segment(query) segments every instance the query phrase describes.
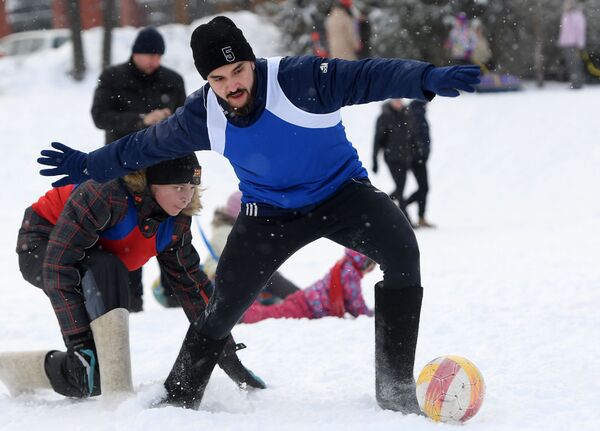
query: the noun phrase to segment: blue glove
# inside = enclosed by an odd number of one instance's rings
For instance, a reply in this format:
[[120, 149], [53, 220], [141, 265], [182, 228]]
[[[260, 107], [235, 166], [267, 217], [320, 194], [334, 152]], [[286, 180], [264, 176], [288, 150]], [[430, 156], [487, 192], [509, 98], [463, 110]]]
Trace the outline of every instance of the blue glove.
[[68, 175], [52, 183], [52, 187], [59, 187], [70, 184], [79, 184], [91, 178], [87, 173], [87, 154], [71, 148], [59, 142], [52, 142], [52, 147], [60, 151], [46, 150], [42, 150], [40, 155], [44, 156], [37, 159], [40, 164], [55, 167], [51, 169], [43, 169], [39, 171], [41, 175], [45, 176]]
[[422, 84], [424, 90], [432, 92], [441, 96], [451, 97], [455, 97], [459, 95], [458, 90], [472, 92], [476, 91], [473, 85], [480, 83], [479, 77], [481, 73], [480, 66], [462, 66], [440, 67], [435, 67], [427, 69], [423, 75]]

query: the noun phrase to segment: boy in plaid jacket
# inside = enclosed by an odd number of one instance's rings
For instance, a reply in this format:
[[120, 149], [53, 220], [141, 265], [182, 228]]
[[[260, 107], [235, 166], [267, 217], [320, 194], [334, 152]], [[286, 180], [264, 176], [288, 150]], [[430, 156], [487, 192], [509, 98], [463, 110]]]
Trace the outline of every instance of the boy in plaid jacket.
[[[160, 163], [149, 168], [103, 184], [92, 181], [52, 189], [26, 210], [18, 238], [19, 266], [24, 278], [47, 295], [55, 311], [67, 351], [0, 353], [0, 380], [4, 381], [12, 394], [36, 388], [51, 388], [62, 395], [80, 398], [109, 393], [132, 392], [128, 332], [128, 272], [136, 270], [155, 255], [163, 273], [190, 321], [194, 321], [203, 312], [212, 292], [212, 285], [199, 266], [199, 257], [191, 242], [191, 216], [201, 209], [199, 193], [201, 170], [195, 154]], [[231, 337], [219, 363], [226, 373], [240, 385], [264, 388], [264, 383], [243, 366], [237, 357], [235, 343]]]

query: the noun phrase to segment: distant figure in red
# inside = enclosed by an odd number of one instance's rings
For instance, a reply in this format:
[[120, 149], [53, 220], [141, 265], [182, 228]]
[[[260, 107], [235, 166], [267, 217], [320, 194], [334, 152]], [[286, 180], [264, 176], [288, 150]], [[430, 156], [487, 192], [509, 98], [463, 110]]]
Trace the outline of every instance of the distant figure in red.
[[314, 56], [320, 56], [318, 57], [326, 58], [329, 56], [328, 52], [326, 48], [322, 42], [320, 33], [317, 31], [313, 31], [311, 34], [311, 39], [313, 51]]

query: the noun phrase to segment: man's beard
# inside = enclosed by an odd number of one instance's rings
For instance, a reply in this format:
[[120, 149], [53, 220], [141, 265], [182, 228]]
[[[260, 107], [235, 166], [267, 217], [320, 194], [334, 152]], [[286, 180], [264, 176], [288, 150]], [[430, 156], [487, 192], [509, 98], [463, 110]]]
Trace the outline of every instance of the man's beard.
[[233, 107], [233, 106], [229, 104], [232, 110], [232, 114], [236, 116], [246, 116], [250, 114], [252, 108], [253, 100], [251, 93], [244, 89], [243, 91], [247, 94], [247, 101], [243, 106], [239, 107]]

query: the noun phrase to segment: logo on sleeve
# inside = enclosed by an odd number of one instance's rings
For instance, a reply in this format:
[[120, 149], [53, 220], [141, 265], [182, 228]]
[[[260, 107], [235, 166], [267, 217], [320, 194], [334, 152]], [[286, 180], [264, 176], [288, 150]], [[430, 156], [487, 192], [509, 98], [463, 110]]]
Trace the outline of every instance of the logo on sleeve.
[[231, 46], [227, 46], [223, 48], [222, 47], [222, 52], [226, 61], [230, 63], [234, 61], [235, 60], [235, 56], [232, 50]]
[[320, 69], [322, 73], [327, 73], [328, 69], [328, 63], [323, 63], [320, 65]]

